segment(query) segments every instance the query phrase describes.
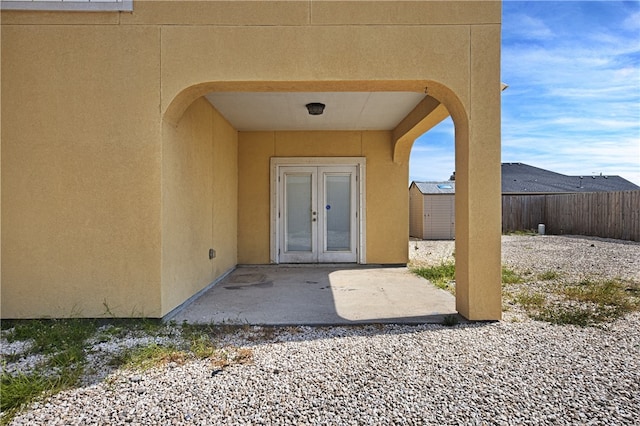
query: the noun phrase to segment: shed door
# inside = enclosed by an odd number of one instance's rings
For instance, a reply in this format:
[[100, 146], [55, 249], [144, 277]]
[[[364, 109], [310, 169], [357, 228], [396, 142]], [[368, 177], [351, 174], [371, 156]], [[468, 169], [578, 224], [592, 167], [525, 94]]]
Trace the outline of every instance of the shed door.
[[280, 234], [279, 261], [285, 263], [314, 263], [357, 262], [356, 174], [357, 166], [313, 166], [293, 167], [281, 167], [278, 179], [280, 205], [278, 215]]
[[455, 238], [455, 205], [454, 196], [450, 195], [431, 195], [424, 198], [424, 210], [425, 214], [424, 227], [424, 239], [441, 239], [446, 240]]

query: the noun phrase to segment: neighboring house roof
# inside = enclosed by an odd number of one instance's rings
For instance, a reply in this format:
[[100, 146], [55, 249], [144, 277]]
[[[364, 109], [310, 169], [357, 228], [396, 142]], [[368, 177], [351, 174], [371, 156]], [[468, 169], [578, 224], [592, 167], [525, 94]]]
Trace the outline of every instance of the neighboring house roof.
[[424, 195], [429, 194], [455, 194], [455, 181], [433, 182], [417, 182], [413, 181], [411, 185], [415, 185], [420, 192]]
[[634, 190], [640, 190], [640, 187], [619, 176], [588, 175], [582, 176], [569, 176], [521, 163], [502, 163], [502, 194], [517, 193], [562, 193], [585, 192], [600, 192]]
[[[502, 163], [501, 167], [502, 173], [502, 194], [521, 194], [525, 193], [534, 194], [557, 193], [597, 192], [640, 190], [640, 186], [634, 184], [619, 176], [588, 175], [584, 176], [569, 176], [521, 163]], [[432, 194], [455, 193], [455, 181], [437, 182], [414, 182], [410, 185], [415, 185], [422, 194]]]

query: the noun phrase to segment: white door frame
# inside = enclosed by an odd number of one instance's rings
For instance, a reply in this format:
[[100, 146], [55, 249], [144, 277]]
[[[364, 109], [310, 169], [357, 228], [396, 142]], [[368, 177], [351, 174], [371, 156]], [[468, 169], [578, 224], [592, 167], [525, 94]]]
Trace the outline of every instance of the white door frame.
[[270, 234], [270, 262], [276, 264], [280, 263], [280, 257], [278, 251], [281, 243], [280, 238], [280, 222], [278, 218], [280, 199], [278, 180], [281, 167], [309, 166], [326, 167], [346, 165], [356, 167], [357, 174], [356, 191], [356, 209], [357, 219], [356, 223], [357, 263], [366, 264], [366, 202], [365, 198], [366, 190], [365, 184], [366, 180], [366, 157], [272, 157], [270, 163], [270, 221], [271, 225]]

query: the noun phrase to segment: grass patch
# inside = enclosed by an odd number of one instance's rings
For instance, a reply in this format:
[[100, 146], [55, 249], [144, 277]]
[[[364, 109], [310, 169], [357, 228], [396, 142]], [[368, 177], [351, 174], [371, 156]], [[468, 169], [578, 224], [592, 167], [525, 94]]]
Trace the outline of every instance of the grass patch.
[[416, 274], [428, 280], [437, 287], [455, 294], [455, 262], [444, 262], [439, 265], [434, 266], [414, 268], [412, 271]]
[[630, 312], [638, 308], [640, 300], [638, 300], [639, 292], [639, 286], [635, 283], [618, 279], [610, 279], [603, 281], [584, 280], [575, 285], [566, 287], [563, 292], [566, 297], [577, 301], [594, 303], [600, 305], [617, 307], [625, 313]]
[[39, 373], [26, 374], [20, 373], [13, 375], [3, 373], [1, 379], [1, 387], [0, 410], [3, 414], [0, 418], [0, 424], [4, 425], [8, 424], [22, 407], [45, 394], [57, 391], [60, 387], [60, 383]]
[[127, 353], [122, 361], [125, 368], [140, 370], [146, 370], [173, 362], [179, 365], [183, 365], [189, 357], [188, 353], [172, 345], [164, 346], [153, 343], [145, 346], [135, 348], [127, 352]]
[[25, 405], [44, 395], [58, 392], [76, 385], [83, 372], [86, 362], [85, 352], [87, 345], [86, 340], [94, 335], [97, 329], [96, 322], [92, 320], [74, 319], [60, 319], [55, 320], [5, 321], [3, 326], [7, 331], [4, 336], [9, 343], [17, 341], [31, 341], [32, 345], [22, 356], [33, 354], [42, 354], [47, 356], [43, 364], [35, 368], [32, 372], [11, 374], [3, 371], [0, 381], [1, 406], [3, 414], [0, 420], [0, 425], [8, 424], [18, 411]]
[[501, 279], [503, 284], [515, 284], [523, 282], [523, 278], [517, 273], [514, 271], [504, 266], [502, 266], [501, 271]]
[[[58, 320], [41, 320], [19, 321], [13, 322], [13, 327], [4, 335], [5, 339], [9, 342], [29, 340], [34, 341], [29, 353], [49, 354], [63, 352], [68, 352], [78, 354], [82, 352], [85, 347], [85, 341], [95, 333], [97, 328], [96, 322], [92, 320], [74, 319], [60, 319]], [[75, 362], [77, 357], [70, 355], [68, 357], [71, 362]]]
[[561, 273], [557, 271], [553, 271], [549, 270], [551, 271], [546, 271], [537, 275], [537, 279], [541, 281], [551, 281], [559, 279], [563, 276], [562, 275]]
[[595, 325], [616, 320], [629, 313], [640, 309], [640, 289], [638, 283], [617, 279], [609, 279], [607, 280], [584, 280], [578, 283], [558, 286], [551, 293], [551, 298], [541, 293], [533, 293], [523, 292], [516, 296], [515, 301], [522, 306], [531, 318], [559, 325], [574, 325], [583, 327]]
[[201, 359], [211, 357], [215, 352], [216, 348], [213, 342], [211, 330], [216, 328], [213, 326], [206, 326], [190, 325], [185, 322], [182, 326], [182, 332], [183, 338], [189, 343], [189, 349], [196, 357]]
[[593, 326], [601, 323], [610, 321], [618, 317], [611, 312], [607, 312], [608, 309], [594, 308], [583, 306], [568, 306], [560, 304], [555, 304], [545, 307], [532, 315], [534, 319], [547, 322], [558, 325], [574, 325], [582, 327]]
[[[233, 364], [246, 364], [252, 361], [252, 353], [250, 349], [241, 348], [224, 350], [216, 348], [213, 338], [231, 333], [235, 333], [239, 330], [246, 330], [250, 327], [247, 324], [241, 325], [228, 324], [190, 325], [186, 323], [182, 325], [183, 337], [188, 343], [190, 352], [196, 357], [202, 359], [209, 359], [214, 367], [219, 368], [223, 368]], [[264, 338], [273, 337], [276, 328], [270, 327], [263, 327]]]
[[[174, 337], [171, 343], [164, 344], [155, 342], [112, 353], [105, 362], [113, 368], [122, 367], [137, 370], [144, 370], [173, 363], [181, 365], [191, 359], [208, 359], [214, 367], [221, 369], [230, 365], [251, 363], [253, 355], [251, 349], [239, 348], [217, 349], [215, 343], [221, 336], [249, 328], [247, 324], [187, 325], [165, 324], [158, 320], [148, 319], [102, 319], [98, 320], [76, 319], [54, 320], [8, 320], [1, 323], [3, 338], [10, 342], [30, 342], [22, 352], [3, 356], [1, 362], [6, 363], [16, 362], [30, 355], [43, 355], [42, 362], [28, 371], [12, 373], [3, 370], [0, 383], [1, 407], [0, 425], [7, 425], [22, 408], [38, 399], [78, 385], [85, 372], [91, 342], [101, 343], [128, 337], [139, 337], [146, 341], [145, 337]], [[265, 333], [274, 334], [274, 330], [270, 327]]]
[[540, 293], [536, 293], [522, 292], [515, 297], [515, 302], [519, 304], [528, 310], [541, 309], [546, 305], [547, 298], [544, 294]]
[[[441, 264], [433, 266], [423, 267], [419, 267], [412, 269], [414, 273], [430, 281], [437, 287], [450, 292], [455, 295], [455, 262], [442, 262]], [[501, 270], [501, 278], [503, 284], [514, 284], [523, 282], [523, 278], [518, 273], [503, 266]]]

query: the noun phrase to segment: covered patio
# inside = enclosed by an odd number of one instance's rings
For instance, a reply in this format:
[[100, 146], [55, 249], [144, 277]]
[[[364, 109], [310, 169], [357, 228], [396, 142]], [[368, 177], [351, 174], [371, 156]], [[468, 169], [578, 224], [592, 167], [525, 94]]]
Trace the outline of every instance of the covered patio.
[[454, 296], [434, 286], [428, 281], [413, 274], [405, 267], [379, 267], [368, 265], [305, 265], [295, 266], [270, 265], [266, 266], [240, 266], [218, 283], [200, 294], [165, 318], [179, 323], [185, 321], [189, 323], [219, 323], [265, 325], [341, 325], [375, 323], [400, 323], [405, 324], [442, 323], [447, 315], [457, 315]]

